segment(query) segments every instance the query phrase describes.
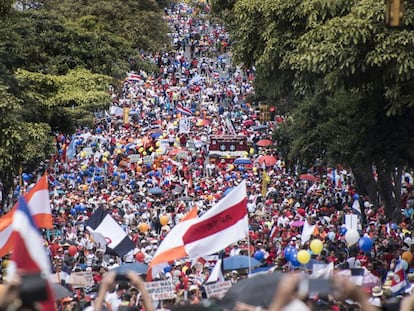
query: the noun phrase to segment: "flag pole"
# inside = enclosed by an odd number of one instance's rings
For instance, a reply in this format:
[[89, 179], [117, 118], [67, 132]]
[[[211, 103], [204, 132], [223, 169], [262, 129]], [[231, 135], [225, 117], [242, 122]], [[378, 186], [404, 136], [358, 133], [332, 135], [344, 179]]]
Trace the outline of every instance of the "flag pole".
[[250, 241], [250, 237], [249, 233], [247, 237], [248, 245], [248, 266], [249, 264], [248, 271], [249, 276], [251, 273], [251, 246]]

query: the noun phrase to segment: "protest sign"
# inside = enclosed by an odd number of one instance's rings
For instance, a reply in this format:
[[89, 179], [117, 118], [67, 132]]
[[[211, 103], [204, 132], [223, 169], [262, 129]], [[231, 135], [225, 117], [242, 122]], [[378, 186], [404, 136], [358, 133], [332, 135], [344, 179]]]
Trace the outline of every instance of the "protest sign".
[[145, 282], [145, 287], [149, 294], [153, 300], [160, 300], [173, 299], [176, 297], [173, 284], [171, 280], [167, 280], [163, 281]]
[[231, 286], [232, 286], [231, 281], [223, 281], [225, 282], [220, 282], [212, 284], [206, 284], [205, 287], [206, 293], [208, 298], [214, 297], [218, 298], [222, 298], [226, 293]]
[[81, 272], [72, 272], [69, 277], [68, 282], [70, 284], [74, 287], [86, 287], [94, 285], [94, 283], [93, 276], [91, 271], [83, 271]]

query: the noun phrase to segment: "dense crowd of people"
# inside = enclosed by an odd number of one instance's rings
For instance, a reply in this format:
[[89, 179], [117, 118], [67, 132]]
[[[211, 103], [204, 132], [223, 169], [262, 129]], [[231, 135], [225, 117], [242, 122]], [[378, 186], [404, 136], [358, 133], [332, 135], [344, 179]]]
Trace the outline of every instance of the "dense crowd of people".
[[[171, 279], [176, 289], [175, 297], [154, 306], [167, 309], [183, 307], [203, 302], [206, 297], [204, 286], [217, 259], [237, 255], [250, 256], [261, 262], [259, 271], [297, 271], [308, 274], [315, 273], [312, 264], [333, 264], [335, 270], [348, 271], [356, 268], [365, 270], [362, 285], [371, 306], [380, 307], [400, 300], [405, 294], [411, 294], [412, 224], [413, 207], [411, 174], [406, 172], [403, 182], [406, 199], [403, 208], [403, 223], [396, 224], [387, 219], [382, 206], [374, 206], [369, 197], [359, 195], [353, 186], [351, 173], [340, 167], [326, 169], [316, 166], [301, 175], [287, 168], [273, 143], [273, 130], [285, 121], [274, 107], [269, 112], [268, 120], [262, 116], [257, 105], [248, 102], [253, 91], [254, 68], [241, 67], [232, 63], [230, 37], [222, 25], [212, 22], [208, 15], [208, 5], [196, 11], [188, 5], [177, 3], [165, 10], [165, 17], [171, 27], [172, 51], [151, 54], [142, 52], [140, 56], [158, 66], [159, 72], [151, 75], [145, 72], [129, 73], [119, 92], [112, 90], [112, 103], [110, 111], [96, 114], [96, 127], [79, 130], [72, 136], [56, 135], [56, 156], [46, 164], [50, 187], [54, 229], [43, 230], [45, 245], [51, 258], [54, 281], [70, 288], [72, 295], [59, 300], [61, 310], [87, 309], [98, 296], [97, 303], [111, 310], [142, 310], [145, 298], [147, 311], [151, 308], [140, 280], [134, 279], [132, 283], [118, 282], [114, 291], [114, 276], [107, 272], [125, 263], [149, 263], [166, 235], [192, 207], [197, 206], [200, 216], [245, 179], [247, 185], [249, 221], [249, 236], [225, 249], [219, 254], [198, 261], [183, 259], [172, 262], [156, 279]], [[92, 239], [84, 224], [98, 207], [104, 208], [121, 226], [135, 244], [135, 248], [122, 257], [104, 251], [101, 245]], [[211, 136], [244, 136], [249, 147], [242, 150], [232, 149], [214, 154], [211, 149]], [[74, 288], [68, 282], [71, 272], [92, 271], [93, 286]], [[225, 278], [235, 285], [252, 274], [251, 268], [225, 270]], [[365, 304], [364, 296], [356, 295], [354, 285], [346, 283], [350, 300], [341, 303], [341, 309], [355, 309], [356, 303]], [[287, 256], [287, 248], [308, 251], [310, 258], [304, 265]], [[326, 299], [312, 300], [313, 308], [338, 310], [338, 300]], [[26, 174], [22, 185], [8, 198], [11, 203], [18, 193], [25, 191], [39, 177]], [[394, 278], [400, 266], [407, 278], [406, 285], [393, 292]], [[353, 229], [364, 242], [349, 243], [349, 215], [355, 215]], [[322, 241], [323, 248], [316, 252], [310, 247], [314, 239]], [[7, 256], [2, 261], [3, 279], [7, 279]], [[235, 309], [248, 310], [258, 307], [239, 303]], [[312, 230], [304, 239], [304, 230], [310, 226]], [[113, 293], [99, 295], [99, 289]], [[273, 304], [268, 310], [280, 310]]]

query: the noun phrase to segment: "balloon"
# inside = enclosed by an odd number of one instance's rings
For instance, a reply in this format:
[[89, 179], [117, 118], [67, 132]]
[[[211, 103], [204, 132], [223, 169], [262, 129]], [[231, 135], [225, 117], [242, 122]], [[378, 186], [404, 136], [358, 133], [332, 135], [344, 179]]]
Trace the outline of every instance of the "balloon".
[[22, 177], [23, 181], [27, 181], [25, 182], [29, 181], [30, 177], [28, 174], [24, 173], [23, 172]]
[[359, 247], [362, 251], [367, 252], [368, 252], [372, 249], [373, 245], [373, 240], [368, 237], [362, 237], [359, 241]]
[[359, 199], [359, 195], [358, 194], [354, 194], [353, 198], [354, 200], [358, 200]]
[[298, 257], [298, 253], [295, 248], [295, 251], [291, 256], [290, 264], [291, 262], [292, 266], [297, 267], [298, 267], [302, 264], [298, 261], [297, 255]]
[[258, 250], [254, 253], [254, 258], [259, 261], [262, 261], [264, 257], [264, 253], [262, 251]]
[[315, 239], [311, 241], [310, 245], [310, 249], [311, 249], [313, 253], [318, 254], [320, 254], [323, 248], [323, 244], [321, 240], [317, 239]]
[[332, 241], [335, 239], [335, 233], [333, 232], [329, 232], [328, 235], [329, 240]]
[[411, 252], [410, 251], [406, 251], [401, 255], [403, 256], [401, 256], [403, 260], [404, 260], [408, 263], [411, 263], [413, 256]]
[[125, 173], [121, 173], [120, 176], [121, 179], [126, 179], [126, 174]]
[[340, 235], [342, 236], [346, 234], [347, 230], [345, 227], [341, 227], [340, 230]]
[[296, 249], [294, 247], [290, 246], [289, 246], [285, 248], [284, 252], [284, 256], [287, 261], [290, 261], [293, 254], [296, 253]]
[[251, 155], [255, 153], [255, 152], [254, 148], [250, 148], [249, 152]]
[[401, 260], [401, 265], [404, 271], [406, 271], [408, 269], [408, 265], [407, 261], [403, 260]]
[[70, 256], [72, 256], [76, 255], [77, 251], [77, 250], [76, 246], [72, 245], [70, 247], [69, 245], [68, 252]]
[[297, 261], [301, 264], [305, 265], [306, 264], [310, 261], [310, 255], [308, 251], [304, 250], [300, 250], [297, 254]]
[[155, 147], [160, 147], [161, 143], [160, 141], [156, 141], [155, 145], [157, 146]]
[[139, 153], [142, 153], [144, 150], [143, 146], [142, 148], [141, 146], [138, 150]]
[[149, 229], [149, 225], [146, 223], [140, 223], [139, 225], [139, 229], [141, 233], [144, 233], [148, 231]]
[[74, 216], [74, 214], [75, 216], [77, 212], [75, 208], [73, 208], [70, 210], [70, 214]]
[[163, 226], [168, 224], [169, 220], [169, 217], [165, 215], [161, 216], [159, 220], [160, 220], [160, 224]]
[[145, 257], [144, 253], [140, 252], [138, 252], [137, 254], [136, 252], [135, 258], [137, 262], [144, 262]]
[[357, 230], [353, 229], [349, 229], [345, 234], [345, 239], [349, 247], [357, 243], [360, 237], [360, 236]]

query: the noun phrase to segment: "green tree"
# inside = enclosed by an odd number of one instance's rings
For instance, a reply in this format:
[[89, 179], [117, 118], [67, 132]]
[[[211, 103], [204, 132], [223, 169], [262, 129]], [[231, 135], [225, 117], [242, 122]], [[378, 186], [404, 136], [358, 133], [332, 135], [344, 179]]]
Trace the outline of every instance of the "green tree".
[[[404, 26], [400, 29], [389, 29], [384, 26], [383, 18], [385, 6], [380, 2], [369, 0], [356, 1], [296, 0], [289, 2], [277, 0], [254, 1], [240, 0], [234, 6], [235, 23], [232, 37], [235, 41], [235, 59], [247, 65], [255, 65], [257, 70], [256, 90], [260, 94], [274, 99], [289, 96], [291, 121], [276, 134], [291, 144], [283, 146], [293, 163], [311, 164], [319, 157], [329, 164], [341, 163], [351, 167], [361, 193], [370, 195], [373, 200], [380, 199], [385, 205], [388, 217], [398, 218], [401, 178], [401, 171], [406, 166], [412, 166], [413, 160], [412, 136], [413, 92], [414, 41], [413, 28], [413, 4], [406, 3]], [[373, 167], [377, 173], [377, 183], [373, 178]]]
[[127, 41], [131, 47], [141, 50], [157, 51], [163, 48], [168, 41], [167, 38], [168, 27], [162, 16], [163, 8], [157, 2], [153, 0], [146, 0], [136, 1], [130, 0], [126, 1], [114, 0], [97, 0], [89, 1], [77, 0], [73, 1], [67, 0], [62, 1], [56, 0], [39, 1], [42, 3], [40, 11], [44, 11], [53, 16], [65, 19], [70, 25], [95, 32], [112, 34]]
[[53, 130], [68, 133], [73, 132], [77, 126], [91, 126], [93, 121], [93, 112], [100, 111], [108, 108], [111, 99], [108, 91], [111, 80], [109, 76], [94, 74], [84, 69], [70, 70], [66, 75], [55, 75], [36, 73], [23, 70], [18, 70], [15, 74], [22, 92], [21, 96], [29, 110], [23, 112], [26, 120], [38, 121], [38, 118], [42, 118], [48, 122]]
[[7, 194], [8, 190], [13, 183], [13, 179], [21, 164], [24, 163], [28, 166], [32, 166], [49, 157], [52, 150], [52, 146], [50, 134], [50, 128], [48, 124], [43, 122], [27, 122], [22, 118], [24, 109], [21, 101], [12, 94], [6, 86], [0, 85], [0, 119], [0, 180], [2, 180], [5, 186], [3, 194]]

